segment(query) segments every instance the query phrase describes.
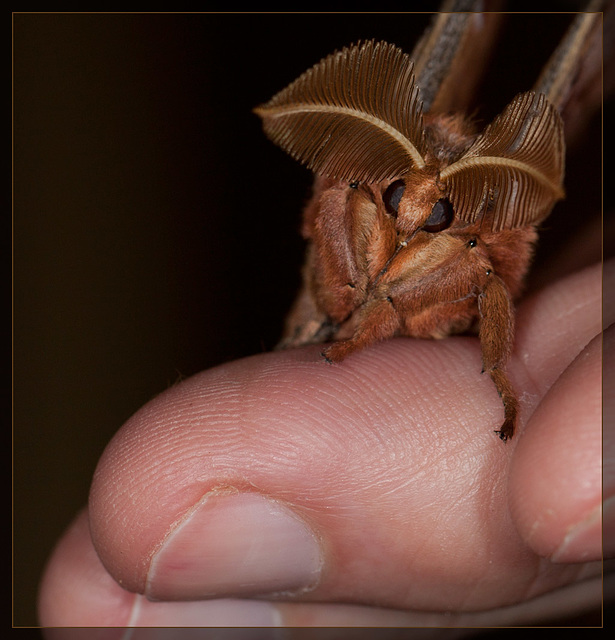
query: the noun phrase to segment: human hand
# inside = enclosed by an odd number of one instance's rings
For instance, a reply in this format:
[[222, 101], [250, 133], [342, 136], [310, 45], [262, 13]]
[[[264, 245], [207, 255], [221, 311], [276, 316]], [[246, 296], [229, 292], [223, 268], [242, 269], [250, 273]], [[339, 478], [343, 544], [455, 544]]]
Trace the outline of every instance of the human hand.
[[[598, 265], [560, 281], [519, 306], [515, 350], [508, 369], [520, 399], [519, 432], [505, 445], [494, 434], [502, 418], [502, 405], [489, 378], [481, 375], [480, 346], [475, 338], [454, 337], [439, 341], [396, 339], [378, 344], [334, 366], [324, 365], [317, 347], [265, 354], [216, 367], [171, 387], [135, 414], [108, 444], [94, 476], [88, 510], [79, 515], [57, 547], [42, 582], [39, 612], [43, 626], [430, 626], [465, 627], [526, 625], [593, 609], [601, 602], [601, 269]], [[613, 523], [613, 477], [605, 467], [605, 527]], [[615, 309], [605, 307], [604, 354], [614, 346], [611, 324]], [[612, 460], [612, 433], [605, 432], [605, 462]], [[604, 266], [605, 289], [615, 272], [614, 263]], [[613, 556], [612, 538], [605, 537], [605, 555]]]

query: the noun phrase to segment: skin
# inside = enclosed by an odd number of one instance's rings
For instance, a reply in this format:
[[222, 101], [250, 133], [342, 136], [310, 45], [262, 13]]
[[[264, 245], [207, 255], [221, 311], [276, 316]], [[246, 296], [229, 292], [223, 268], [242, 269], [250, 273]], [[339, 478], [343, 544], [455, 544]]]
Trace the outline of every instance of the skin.
[[[596, 610], [602, 599], [600, 506], [602, 498], [602, 348], [605, 377], [612, 363], [614, 309], [606, 300], [601, 320], [601, 289], [612, 291], [615, 263], [593, 266], [558, 281], [519, 305], [515, 345], [507, 371], [520, 399], [519, 433], [504, 445], [493, 432], [502, 419], [502, 405], [489, 378], [482, 374], [480, 346], [476, 337], [454, 337], [438, 341], [398, 338], [379, 343], [328, 367], [321, 361], [319, 345], [251, 357], [203, 372], [163, 392], [128, 421], [109, 444], [94, 476], [89, 504], [68, 528], [51, 558], [41, 584], [39, 611], [42, 626], [114, 626], [105, 637], [121, 637], [125, 625], [150, 626], [407, 626], [462, 627], [535, 625]], [[232, 579], [238, 548], [256, 534], [217, 508], [229, 497], [264, 495], [305, 525], [319, 550], [320, 574], [306, 589], [293, 588], [273, 594]], [[604, 527], [612, 530], [615, 481], [612, 464], [613, 434], [604, 424]], [[212, 559], [188, 585], [177, 579], [176, 568], [210, 554]], [[613, 537], [606, 534], [604, 555], [613, 558]], [[47, 629], [48, 637], [66, 637], [67, 629]], [[177, 531], [182, 544], [164, 547]], [[607, 572], [603, 589], [608, 598], [612, 582]], [[273, 555], [295, 552], [280, 545]], [[226, 545], [225, 532], [240, 539]], [[605, 413], [614, 399], [605, 395]], [[355, 637], [341, 629], [336, 637]], [[160, 549], [168, 550], [163, 564]]]

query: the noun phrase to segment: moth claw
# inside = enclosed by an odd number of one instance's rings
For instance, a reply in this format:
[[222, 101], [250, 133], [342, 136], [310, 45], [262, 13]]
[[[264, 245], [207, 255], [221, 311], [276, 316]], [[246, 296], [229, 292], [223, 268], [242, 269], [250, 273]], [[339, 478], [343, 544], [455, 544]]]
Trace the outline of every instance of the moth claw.
[[326, 353], [326, 351], [322, 351], [320, 355], [323, 357], [326, 363], [331, 365], [333, 364], [333, 360], [328, 357]]
[[503, 442], [505, 443], [513, 437], [514, 431], [514, 422], [506, 420], [500, 429], [494, 431]]

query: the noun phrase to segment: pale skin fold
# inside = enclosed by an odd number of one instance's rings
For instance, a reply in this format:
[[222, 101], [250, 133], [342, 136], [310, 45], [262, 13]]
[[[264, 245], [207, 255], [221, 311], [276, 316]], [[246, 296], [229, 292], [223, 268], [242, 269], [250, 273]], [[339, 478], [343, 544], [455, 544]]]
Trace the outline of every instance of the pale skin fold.
[[[149, 626], [215, 625], [354, 626], [478, 626], [532, 624], [582, 613], [599, 606], [602, 592], [600, 519], [601, 487], [601, 268], [600, 264], [558, 281], [520, 305], [509, 374], [520, 394], [520, 435], [504, 448], [489, 428], [502, 406], [489, 380], [480, 375], [480, 348], [477, 338], [458, 337], [439, 342], [402, 338], [381, 342], [334, 367], [322, 367], [317, 346], [266, 354], [205, 371], [162, 393], [128, 421], [108, 446], [95, 473], [88, 510], [79, 515], [57, 546], [42, 582], [39, 608], [41, 625]], [[241, 582], [221, 585], [220, 580], [248, 562], [259, 524], [237, 527], [237, 512], [226, 522], [224, 508], [187, 517], [208, 496], [264, 496], [306, 525], [319, 550], [318, 573], [307, 589], [270, 596]], [[290, 550], [277, 543], [269, 549], [262, 572], [271, 572], [280, 553], [303, 554], [304, 538], [289, 537]], [[613, 472], [605, 467], [605, 527], [612, 527]], [[605, 367], [611, 363], [613, 307], [605, 304]], [[186, 520], [199, 524], [182, 528], [179, 541], [160, 561], [160, 545]], [[185, 585], [181, 580], [189, 552], [206, 562]], [[604, 288], [612, 288], [615, 264], [604, 265]], [[612, 432], [605, 433], [605, 463], [612, 461]], [[605, 537], [605, 557], [613, 557], [612, 537]], [[66, 637], [68, 630], [46, 630], [47, 637]], [[132, 592], [146, 592], [162, 601], [150, 601]], [[210, 531], [229, 532], [214, 540]], [[607, 572], [605, 589], [608, 596], [611, 582]]]

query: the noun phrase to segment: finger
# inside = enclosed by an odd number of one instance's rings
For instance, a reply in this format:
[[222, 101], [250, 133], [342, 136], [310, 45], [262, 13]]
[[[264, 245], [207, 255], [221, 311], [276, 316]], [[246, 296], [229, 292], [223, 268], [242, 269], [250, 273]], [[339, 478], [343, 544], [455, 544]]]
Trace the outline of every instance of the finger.
[[551, 387], [530, 419], [519, 441], [511, 467], [509, 491], [513, 516], [524, 539], [538, 554], [560, 562], [580, 562], [601, 559], [602, 446], [601, 395], [601, 337], [597, 337], [587, 346]]
[[[41, 585], [39, 603], [39, 619], [42, 626], [47, 627], [45, 634], [51, 640], [74, 637], [74, 627], [85, 627], [85, 634], [77, 637], [117, 640], [126, 637], [124, 627], [136, 626], [169, 627], [183, 626], [240, 627], [246, 626], [261, 627], [276, 626], [280, 624], [279, 612], [268, 602], [219, 600], [193, 602], [152, 603], [142, 596], [125, 590], [107, 573], [95, 552], [90, 535], [87, 513], [84, 509], [75, 519], [55, 549], [46, 569]], [[134, 638], [147, 638], [147, 633], [137, 630], [129, 637]], [[171, 637], [181, 637], [174, 628]], [[162, 638], [157, 629], [154, 638]], [[113, 628], [95, 630], [90, 627]]]
[[[318, 637], [325, 637], [323, 627], [355, 627], [354, 631], [335, 630], [333, 638], [357, 638], [357, 627], [464, 627], [469, 630], [476, 627], [529, 624], [559, 616], [564, 608], [568, 615], [581, 614], [599, 600], [602, 593], [602, 582], [600, 578], [562, 590], [514, 607], [494, 611], [463, 614], [415, 612], [342, 604], [268, 602], [260, 600], [223, 600], [164, 602], [151, 602], [143, 596], [125, 591], [107, 574], [92, 545], [85, 509], [74, 521], [56, 548], [44, 575], [39, 603], [39, 617], [46, 637], [52, 640], [75, 640], [93, 637], [109, 640], [119, 640], [125, 636], [125, 626], [135, 626], [130, 637], [141, 640], [151, 637], [158, 639], [182, 637], [182, 627], [321, 627]], [[198, 637], [209, 638], [208, 632], [200, 631]], [[254, 629], [249, 637], [260, 637]], [[247, 637], [238, 631], [236, 638]], [[153, 634], [146, 627], [156, 627]], [[170, 627], [166, 636], [163, 627]]]
[[501, 418], [501, 405], [489, 380], [480, 376], [480, 348], [474, 339], [454, 338], [440, 342], [393, 340], [359, 353], [335, 367], [322, 364], [317, 348], [265, 355], [213, 369], [170, 389], [137, 413], [109, 444], [95, 475], [90, 500], [92, 532], [98, 553], [111, 574], [126, 587], [158, 600], [260, 595], [376, 604], [389, 607], [434, 610], [490, 608], [519, 600], [575, 578], [575, 573], [555, 566], [546, 577], [510, 521], [506, 491], [507, 464], [515, 448], [504, 446], [491, 432]]
[[124, 626], [129, 622], [136, 595], [124, 590], [118, 584], [103, 568], [92, 544], [89, 529], [87, 513], [84, 509], [70, 525], [55, 549], [46, 567], [40, 587], [38, 606], [39, 620], [42, 626]]
[[[530, 314], [525, 310], [525, 325], [520, 347], [537, 386], [549, 388], [530, 418], [517, 447], [511, 469], [509, 491], [513, 516], [522, 536], [538, 554], [560, 562], [577, 562], [600, 559], [602, 551], [602, 466], [602, 336], [600, 332], [600, 299], [595, 284], [598, 268], [592, 268], [564, 280], [545, 293], [544, 308], [551, 309], [556, 305], [551, 323], [546, 322], [539, 303], [535, 300], [529, 304]], [[613, 262], [606, 264], [603, 273], [605, 282], [613, 279]], [[612, 495], [614, 482], [605, 483], [605, 499]], [[564, 370], [560, 370], [580, 346], [580, 352]], [[567, 333], [573, 338], [566, 342], [563, 336]], [[605, 307], [605, 320], [612, 313]]]
[[[455, 340], [436, 344], [416, 341], [387, 342], [333, 367], [322, 363], [317, 348], [265, 355], [205, 372], [164, 393], [128, 422], [108, 448], [95, 475], [90, 501], [93, 539], [107, 569], [122, 583], [155, 599], [198, 598], [276, 593], [302, 594], [307, 598], [378, 602], [384, 606], [455, 607], [465, 605], [467, 586], [485, 580], [492, 585], [476, 595], [476, 602], [495, 601], [493, 583], [512, 560], [525, 565], [534, 580], [533, 569], [506, 516], [504, 474], [509, 454], [492, 432], [499, 419], [500, 403], [488, 380], [480, 376], [480, 354], [474, 340]], [[490, 538], [502, 543], [491, 549]], [[427, 398], [424, 388], [436, 393]]]
[[611, 324], [605, 331], [603, 343], [603, 502], [603, 554], [610, 559], [615, 558], [615, 424], [615, 386], [613, 382], [615, 378], [615, 324]]
[[[597, 264], [565, 278], [526, 300], [519, 307], [516, 321], [515, 356], [524, 366], [528, 376], [526, 387], [535, 391], [537, 401], [545, 393], [585, 346], [600, 333], [602, 326], [601, 310], [602, 300], [602, 265]], [[615, 269], [615, 260], [604, 265], [604, 272], [611, 278]]]

